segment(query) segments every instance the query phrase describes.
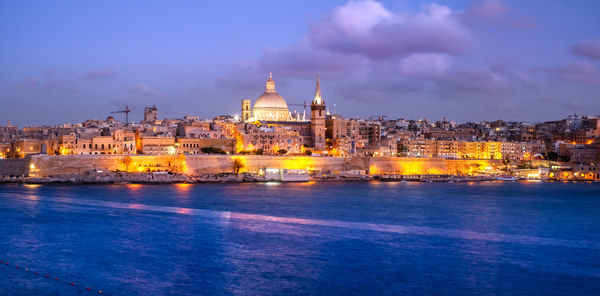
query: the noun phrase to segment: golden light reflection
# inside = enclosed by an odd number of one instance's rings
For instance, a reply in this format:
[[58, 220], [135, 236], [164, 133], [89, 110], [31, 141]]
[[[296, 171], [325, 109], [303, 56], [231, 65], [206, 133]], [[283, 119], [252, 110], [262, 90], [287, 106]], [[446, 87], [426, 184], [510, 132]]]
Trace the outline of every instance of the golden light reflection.
[[188, 192], [191, 188], [192, 184], [186, 183], [178, 183], [174, 185], [179, 193], [184, 193]]
[[140, 184], [126, 184], [126, 186], [130, 189], [135, 191], [140, 189], [143, 186]]
[[41, 186], [40, 184], [24, 184], [25, 187], [30, 188], [32, 189], [37, 188]]

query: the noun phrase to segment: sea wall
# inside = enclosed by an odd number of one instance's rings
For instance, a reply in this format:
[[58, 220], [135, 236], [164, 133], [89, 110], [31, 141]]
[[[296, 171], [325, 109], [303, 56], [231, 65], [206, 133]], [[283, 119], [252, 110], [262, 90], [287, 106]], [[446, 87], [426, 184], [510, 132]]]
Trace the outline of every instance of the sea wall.
[[304, 169], [337, 172], [353, 170], [363, 170], [371, 174], [435, 175], [462, 174], [473, 173], [491, 168], [498, 168], [502, 166], [502, 160], [453, 160], [439, 159], [376, 157], [351, 157], [347, 158], [337, 157], [283, 156], [241, 155], [216, 155], [162, 156], [134, 155], [130, 156], [116, 155], [75, 155], [63, 156], [33, 155], [23, 159], [16, 159], [0, 160], [0, 175], [43, 177], [86, 173], [90, 171], [119, 171], [138, 172], [169, 171], [194, 175], [209, 173], [213, 174], [234, 171], [236, 159], [242, 164], [239, 172], [248, 172], [255, 173], [262, 169], [269, 168]]
[[159, 156], [137, 155], [128, 156], [122, 155], [71, 155], [61, 156], [39, 155], [32, 155], [25, 159], [29, 161], [29, 175], [35, 177], [43, 177], [60, 175], [79, 174], [85, 173], [91, 171], [126, 171], [135, 172], [158, 171], [181, 171], [181, 163], [184, 158], [175, 156]]
[[189, 173], [209, 173], [232, 172], [234, 168], [234, 163], [235, 159], [239, 159], [243, 165], [240, 171], [256, 173], [261, 169], [271, 168], [292, 169], [303, 169], [329, 171], [342, 171], [368, 168], [368, 158], [315, 157], [305, 156], [272, 156], [250, 155], [228, 156], [216, 156], [195, 155], [186, 157], [186, 168]]
[[0, 159], [0, 176], [29, 176], [29, 169], [30, 163], [28, 159]]
[[372, 174], [389, 174], [412, 175], [451, 175], [475, 173], [485, 170], [496, 169], [503, 167], [502, 160], [475, 160], [428, 158], [383, 158], [370, 158], [369, 165], [369, 172]]

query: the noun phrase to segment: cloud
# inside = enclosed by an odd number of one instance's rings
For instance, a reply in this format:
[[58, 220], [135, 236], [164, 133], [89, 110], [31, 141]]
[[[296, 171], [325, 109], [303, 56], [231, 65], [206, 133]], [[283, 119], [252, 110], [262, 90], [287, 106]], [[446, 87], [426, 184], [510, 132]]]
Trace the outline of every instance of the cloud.
[[595, 66], [586, 62], [576, 61], [578, 62], [572, 62], [556, 67], [543, 67], [535, 69], [535, 70], [548, 73], [551, 80], [557, 82], [564, 82], [574, 84], [580, 84], [600, 87], [600, 74]]
[[486, 68], [475, 68], [471, 69], [463, 69], [455, 71], [435, 80], [442, 89], [464, 92], [498, 93], [508, 90], [510, 86], [506, 78]]
[[593, 39], [591, 40], [587, 40], [580, 42], [576, 44], [571, 47], [571, 52], [577, 55], [582, 56], [587, 58], [600, 60], [600, 39]]
[[299, 44], [301, 45], [286, 47], [282, 49], [270, 48], [266, 48], [258, 60], [257, 65], [257, 70], [262, 73], [273, 72], [290, 77], [313, 77], [317, 72], [333, 74], [338, 73], [343, 73], [357, 69], [364, 63], [363, 58], [355, 55], [347, 55], [334, 53], [318, 49], [314, 49], [305, 44]]
[[[521, 90], [540, 87], [535, 79], [527, 72], [505, 62], [464, 66], [463, 60], [472, 60], [468, 56], [473, 44], [471, 27], [466, 21], [466, 15], [475, 20], [498, 20], [498, 24], [509, 25], [516, 18], [509, 16], [510, 8], [504, 2], [497, 0], [482, 1], [464, 11], [453, 10], [445, 6], [434, 4], [424, 5], [418, 10], [392, 12], [378, 2], [371, 0], [349, 2], [334, 9], [322, 19], [311, 25], [307, 34], [297, 42], [281, 48], [265, 48], [258, 57], [239, 63], [224, 76], [216, 80], [216, 89], [238, 98], [250, 97], [262, 89], [267, 73], [273, 72], [279, 86], [291, 78], [313, 79], [316, 72], [327, 73], [329, 88], [334, 91], [330, 94], [333, 98], [370, 102], [391, 103], [418, 99], [451, 99], [457, 101], [479, 100], [483, 97], [498, 97]], [[503, 108], [510, 109], [510, 104], [503, 104]]]
[[20, 84], [20, 88], [24, 90], [33, 90], [56, 91], [63, 91], [71, 93], [76, 93], [79, 91], [76, 85], [73, 81], [64, 79], [65, 80], [53, 80], [39, 81], [35, 79], [30, 79]]
[[113, 77], [117, 74], [115, 70], [108, 68], [102, 68], [98, 69], [94, 69], [87, 72], [83, 74], [80, 78], [82, 80], [104, 80], [109, 79]]
[[449, 70], [453, 62], [452, 57], [444, 54], [422, 53], [417, 53], [409, 56], [400, 61], [399, 65], [400, 71], [403, 74], [411, 76], [436, 77], [444, 74]]
[[466, 10], [460, 14], [463, 22], [471, 27], [474, 27], [483, 23], [498, 25], [517, 30], [529, 30], [535, 28], [536, 22], [533, 17], [525, 15], [517, 15], [505, 1], [499, 0], [485, 0], [476, 2]]
[[160, 92], [152, 88], [145, 83], [144, 82], [140, 82], [136, 84], [135, 84], [133, 88], [130, 89], [130, 93], [139, 96], [156, 96], [160, 95]]
[[490, 20], [497, 20], [503, 17], [507, 14], [509, 10], [509, 6], [505, 2], [498, 0], [484, 0], [474, 4], [467, 10], [466, 14], [471, 17], [475, 17], [482, 18]]
[[389, 11], [380, 3], [370, 0], [363, 1], [351, 1], [345, 5], [337, 8], [329, 15], [311, 28], [308, 38], [314, 47], [332, 52], [347, 54], [360, 54], [372, 59], [386, 59], [405, 56], [415, 53], [443, 53], [453, 55], [461, 55], [469, 51], [471, 43], [471, 34], [469, 29], [461, 23], [457, 13], [445, 6], [434, 4], [424, 5], [420, 12], [407, 12], [393, 13]]

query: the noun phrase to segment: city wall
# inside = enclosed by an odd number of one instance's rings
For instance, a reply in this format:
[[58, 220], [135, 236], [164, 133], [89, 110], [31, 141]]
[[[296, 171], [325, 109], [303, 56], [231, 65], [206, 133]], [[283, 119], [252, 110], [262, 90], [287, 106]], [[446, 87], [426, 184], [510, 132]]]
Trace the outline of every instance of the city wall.
[[0, 175], [9, 176], [27, 176], [42, 177], [75, 174], [82, 174], [94, 170], [142, 172], [151, 171], [168, 171], [192, 174], [234, 172], [234, 163], [237, 158], [242, 164], [241, 172], [257, 172], [261, 169], [269, 168], [302, 169], [341, 172], [353, 170], [364, 170], [368, 173], [376, 174], [432, 175], [463, 174], [472, 173], [491, 168], [498, 168], [502, 166], [502, 160], [453, 160], [439, 159], [376, 157], [353, 157], [347, 158], [333, 157], [238, 155], [215, 155], [161, 156], [137, 155], [126, 156], [122, 155], [77, 155], [61, 156], [33, 155], [24, 159], [16, 159], [0, 160]]
[[2, 159], [0, 162], [0, 175], [7, 176], [29, 176], [29, 169], [30, 163], [28, 159]]

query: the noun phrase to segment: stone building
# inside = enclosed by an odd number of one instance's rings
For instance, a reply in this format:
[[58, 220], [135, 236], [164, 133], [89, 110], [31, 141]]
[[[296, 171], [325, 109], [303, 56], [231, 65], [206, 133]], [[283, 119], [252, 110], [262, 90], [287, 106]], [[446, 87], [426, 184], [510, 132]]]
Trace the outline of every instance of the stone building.
[[175, 137], [143, 136], [141, 136], [136, 138], [136, 149], [138, 154], [163, 155], [172, 155], [176, 153], [175, 145]]
[[297, 154], [302, 152], [302, 138], [298, 132], [288, 127], [274, 126], [271, 127], [258, 125], [246, 125], [246, 129], [242, 135], [243, 141], [243, 150], [252, 151], [262, 150], [264, 154], [278, 154], [281, 149], [285, 150], [291, 154]]

